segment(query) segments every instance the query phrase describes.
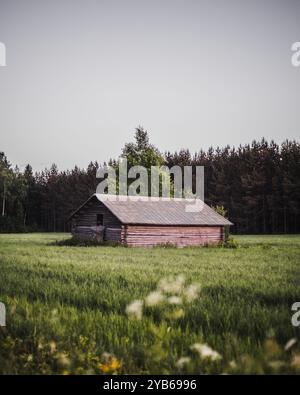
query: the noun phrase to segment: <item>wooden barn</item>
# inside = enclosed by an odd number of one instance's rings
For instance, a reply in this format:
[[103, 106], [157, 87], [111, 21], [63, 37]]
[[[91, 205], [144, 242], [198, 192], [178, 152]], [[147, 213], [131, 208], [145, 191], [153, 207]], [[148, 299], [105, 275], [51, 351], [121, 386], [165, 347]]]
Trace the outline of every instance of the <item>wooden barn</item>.
[[[211, 243], [216, 244], [224, 240], [226, 226], [232, 225], [232, 223], [220, 215], [200, 200], [191, 199], [117, 196], [94, 194], [71, 215], [73, 237], [117, 242], [130, 246], [138, 246], [149, 247], [160, 244], [175, 244], [179, 246], [204, 245]], [[197, 202], [199, 211], [192, 212]]]

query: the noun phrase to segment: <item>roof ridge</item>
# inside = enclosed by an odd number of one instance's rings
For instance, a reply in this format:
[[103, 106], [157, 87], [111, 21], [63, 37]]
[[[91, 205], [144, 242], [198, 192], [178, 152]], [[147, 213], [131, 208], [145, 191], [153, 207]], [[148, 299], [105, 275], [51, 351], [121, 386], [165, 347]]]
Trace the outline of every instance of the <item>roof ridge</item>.
[[100, 201], [106, 200], [119, 201], [117, 200], [124, 201], [130, 200], [135, 201], [139, 200], [144, 201], [182, 201], [191, 202], [198, 201], [202, 202], [206, 204], [203, 200], [197, 197], [187, 198], [170, 197], [152, 196], [130, 195], [123, 195], [103, 194], [96, 193], [92, 196], [96, 196]]

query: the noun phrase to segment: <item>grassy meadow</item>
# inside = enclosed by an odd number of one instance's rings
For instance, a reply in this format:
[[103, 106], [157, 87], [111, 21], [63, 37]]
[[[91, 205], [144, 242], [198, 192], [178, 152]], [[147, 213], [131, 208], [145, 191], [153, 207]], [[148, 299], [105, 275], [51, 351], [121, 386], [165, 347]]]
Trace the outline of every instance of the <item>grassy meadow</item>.
[[[236, 236], [239, 248], [158, 248], [148, 249], [117, 247], [84, 247], [55, 245], [55, 241], [70, 237], [67, 234], [20, 234], [0, 235], [0, 301], [6, 305], [6, 327], [0, 328], [0, 374], [89, 374], [118, 373], [122, 374], [217, 373], [300, 373], [300, 328], [291, 325], [291, 305], [300, 299], [300, 236]], [[285, 351], [284, 346], [291, 338], [299, 341], [291, 341]], [[200, 284], [200, 290], [190, 284]], [[193, 292], [190, 299], [188, 291]]]

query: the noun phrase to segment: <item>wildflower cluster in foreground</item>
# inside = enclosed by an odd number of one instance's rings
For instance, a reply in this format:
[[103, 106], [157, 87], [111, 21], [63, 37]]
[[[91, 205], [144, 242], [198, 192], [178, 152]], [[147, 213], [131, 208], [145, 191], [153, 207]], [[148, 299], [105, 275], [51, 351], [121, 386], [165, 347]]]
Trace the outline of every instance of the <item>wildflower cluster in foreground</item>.
[[[171, 348], [172, 326], [182, 325], [177, 320], [183, 317], [188, 304], [200, 300], [200, 284], [187, 284], [185, 277], [181, 274], [175, 277], [165, 278], [159, 281], [156, 288], [142, 299], [135, 300], [127, 306], [126, 312], [129, 317], [138, 320], [151, 316], [153, 309], [157, 309], [161, 321], [151, 323], [150, 329], [154, 338], [153, 344], [145, 352], [145, 357], [150, 370], [156, 373], [162, 373], [161, 369], [170, 354], [175, 351]], [[266, 339], [264, 343], [261, 356], [255, 362], [249, 354], [243, 354], [229, 361], [210, 345], [203, 341], [194, 343], [187, 348], [185, 355], [180, 356], [175, 363], [174, 371], [191, 374], [214, 373], [226, 374], [245, 373], [278, 373], [291, 372], [300, 373], [300, 354], [297, 346], [298, 342], [295, 338], [290, 339], [284, 347], [279, 345], [272, 336]], [[155, 370], [157, 366], [161, 366], [159, 371]]]
[[162, 279], [157, 285], [157, 289], [151, 292], [142, 300], [135, 300], [127, 306], [126, 311], [129, 317], [136, 319], [141, 320], [143, 316], [143, 312], [145, 308], [150, 307], [162, 306], [181, 307], [180, 309], [175, 310], [173, 316], [168, 318], [179, 318], [184, 315], [184, 311], [182, 307], [188, 303], [192, 302], [199, 298], [200, 288], [199, 284], [194, 284], [186, 285], [186, 281], [184, 275], [177, 275], [179, 276]]

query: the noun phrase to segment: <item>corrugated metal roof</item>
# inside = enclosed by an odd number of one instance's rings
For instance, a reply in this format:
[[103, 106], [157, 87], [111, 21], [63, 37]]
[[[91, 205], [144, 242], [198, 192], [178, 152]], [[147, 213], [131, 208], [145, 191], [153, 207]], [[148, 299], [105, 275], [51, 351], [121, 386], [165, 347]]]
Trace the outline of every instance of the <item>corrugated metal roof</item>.
[[[95, 194], [94, 196], [106, 206], [122, 223], [127, 224], [177, 225], [206, 225], [215, 226], [232, 225], [232, 223], [217, 213], [211, 208], [199, 199], [160, 198], [151, 197], [127, 196], [100, 194]], [[196, 209], [196, 212], [191, 211]]]

